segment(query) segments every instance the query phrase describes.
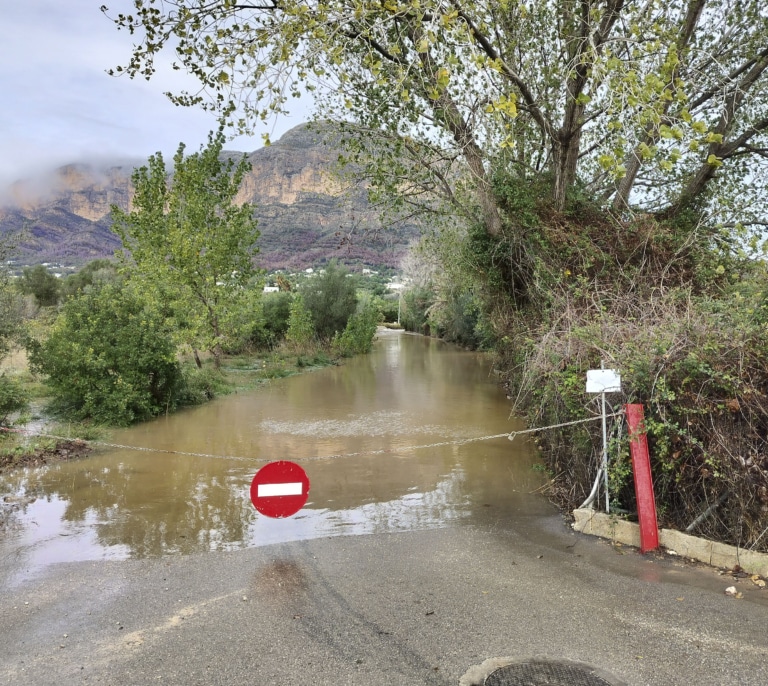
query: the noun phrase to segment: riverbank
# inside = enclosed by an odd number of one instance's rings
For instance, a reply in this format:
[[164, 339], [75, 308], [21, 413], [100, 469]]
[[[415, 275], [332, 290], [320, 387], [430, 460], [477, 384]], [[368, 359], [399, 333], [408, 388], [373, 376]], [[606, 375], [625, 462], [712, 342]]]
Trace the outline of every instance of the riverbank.
[[30, 467], [37, 467], [56, 462], [65, 461], [82, 458], [91, 451], [91, 447], [83, 440], [77, 439], [73, 440], [58, 440], [51, 444], [49, 440], [46, 445], [40, 445], [27, 450], [22, 448], [0, 454], [0, 475], [13, 468]]
[[[43, 383], [31, 375], [28, 368], [26, 355], [21, 351], [3, 360], [2, 370], [20, 382], [27, 396], [33, 399], [36, 409], [18, 419], [15, 425], [0, 428], [0, 474], [16, 468], [33, 467], [83, 457], [91, 451], [88, 441], [100, 436], [110, 428], [86, 422], [67, 423], [67, 431], [58, 431], [55, 418], [48, 417], [46, 406], [50, 401]], [[226, 356], [220, 369], [214, 370], [212, 359], [203, 359], [204, 375], [196, 392], [197, 401], [189, 404], [202, 404], [217, 397], [250, 390], [269, 383], [273, 380], [314, 371], [330, 366], [342, 364], [342, 359], [331, 356], [328, 351], [318, 348], [314, 350], [298, 352], [283, 350], [259, 354]], [[196, 371], [192, 359], [181, 362]], [[34, 422], [38, 430], [26, 429], [28, 421]], [[56, 438], [61, 433], [78, 438]]]

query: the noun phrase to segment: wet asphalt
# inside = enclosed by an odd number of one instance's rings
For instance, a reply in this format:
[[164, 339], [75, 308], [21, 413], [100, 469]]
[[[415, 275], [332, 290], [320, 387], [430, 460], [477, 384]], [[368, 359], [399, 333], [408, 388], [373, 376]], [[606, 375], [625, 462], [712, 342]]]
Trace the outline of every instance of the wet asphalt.
[[[192, 684], [328, 686], [456, 685], [469, 668], [493, 657], [564, 659], [591, 664], [626, 685], [731, 684], [763, 686], [768, 683], [768, 592], [750, 587], [750, 579], [734, 580], [674, 558], [647, 556], [572, 532], [557, 515], [509, 525], [490, 516], [486, 524], [425, 531], [326, 538], [224, 552], [141, 560], [59, 563], [29, 576], [11, 559], [0, 560], [0, 683], [24, 685], [75, 684]], [[745, 592], [742, 600], [726, 596], [723, 589], [735, 583]]]

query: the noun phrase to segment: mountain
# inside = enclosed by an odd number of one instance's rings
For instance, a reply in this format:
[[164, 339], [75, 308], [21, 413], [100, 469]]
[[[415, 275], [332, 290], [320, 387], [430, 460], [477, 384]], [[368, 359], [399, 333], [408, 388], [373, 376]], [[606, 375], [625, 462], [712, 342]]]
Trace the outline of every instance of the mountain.
[[[376, 214], [367, 203], [364, 190], [354, 184], [346, 186], [332, 173], [339, 154], [331, 124], [305, 125], [290, 130], [272, 145], [248, 154], [252, 169], [243, 182], [236, 201], [254, 203], [260, 231], [258, 264], [267, 269], [299, 269], [321, 264], [334, 258], [351, 265], [397, 267], [410, 241], [419, 233], [415, 224], [383, 229]], [[17, 182], [0, 196], [0, 236], [14, 233], [18, 261], [25, 264], [51, 262], [78, 267], [92, 259], [111, 256], [120, 243], [111, 231], [110, 205], [128, 208], [132, 196], [131, 173], [143, 160], [122, 160], [111, 163], [66, 165], [46, 176]], [[244, 153], [226, 152], [226, 156], [238, 156]]]

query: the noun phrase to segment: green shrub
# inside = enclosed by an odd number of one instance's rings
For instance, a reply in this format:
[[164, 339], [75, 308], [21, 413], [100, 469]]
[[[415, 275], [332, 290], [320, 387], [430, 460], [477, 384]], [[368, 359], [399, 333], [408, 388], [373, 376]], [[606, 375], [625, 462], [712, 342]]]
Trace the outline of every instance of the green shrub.
[[54, 397], [54, 407], [68, 416], [79, 419], [88, 418], [98, 423], [124, 425], [143, 420], [174, 408], [177, 404], [182, 382], [181, 370], [175, 355], [175, 348], [162, 316], [152, 310], [130, 289], [107, 285], [99, 290], [68, 300], [45, 341], [28, 341], [29, 363], [33, 372], [44, 375]]
[[394, 323], [398, 321], [399, 307], [399, 297], [395, 297], [393, 298], [379, 298], [378, 300], [382, 318], [384, 322]]
[[252, 346], [258, 350], [271, 349], [285, 338], [288, 330], [293, 296], [291, 292], [283, 291], [274, 293], [268, 293], [263, 296], [262, 303], [262, 320], [259, 326], [254, 328], [249, 339]]
[[285, 338], [289, 346], [296, 350], [304, 350], [310, 345], [314, 338], [315, 332], [311, 314], [305, 304], [302, 294], [295, 294], [290, 306], [287, 332]]
[[183, 382], [180, 386], [177, 395], [177, 404], [182, 406], [202, 404], [228, 391], [229, 387], [223, 378], [221, 373], [207, 367], [200, 368], [188, 366], [183, 368]]
[[349, 357], [370, 352], [372, 346], [380, 316], [380, 312], [370, 299], [363, 304], [361, 308], [350, 317], [343, 332], [335, 336], [333, 340], [333, 350], [342, 357]]
[[433, 305], [435, 298], [435, 294], [431, 289], [420, 287], [405, 291], [402, 297], [401, 316], [401, 322], [406, 330], [415, 332], [429, 334], [428, 315], [428, 308]]
[[22, 293], [33, 295], [38, 306], [52, 306], [58, 303], [60, 291], [60, 280], [52, 274], [42, 265], [24, 268], [22, 276], [19, 281], [19, 287]]
[[355, 311], [357, 305], [356, 280], [345, 270], [332, 261], [328, 264], [323, 273], [317, 275], [302, 285], [301, 292], [307, 309], [311, 314], [315, 332], [321, 341], [329, 341], [338, 333], [343, 331], [349, 319]]
[[[699, 525], [695, 533], [734, 544], [766, 547], [764, 532], [768, 524], [768, 458], [765, 453], [768, 419], [764, 399], [768, 393], [768, 331], [761, 321], [760, 294], [749, 277], [739, 285], [743, 293], [722, 292], [716, 296], [693, 294], [689, 288], [670, 288], [647, 299], [637, 297], [637, 293], [595, 295], [593, 303], [566, 310], [536, 337], [514, 339], [502, 368], [513, 370], [509, 383], [530, 426], [546, 426], [599, 415], [599, 397], [585, 395], [586, 370], [600, 367], [601, 360], [622, 372], [622, 392], [607, 396], [614, 412], [628, 402], [643, 404], [660, 524], [684, 529], [711, 504], [726, 497], [719, 509]], [[602, 444], [600, 421], [542, 431], [541, 442], [550, 470], [559, 477], [556, 496], [565, 507], [575, 507], [585, 498], [598, 467]], [[636, 508], [626, 430], [612, 420], [609, 476], [613, 506], [632, 511]]]
[[16, 412], [24, 410], [28, 403], [28, 396], [22, 385], [18, 381], [4, 373], [0, 375], [0, 425], [7, 425], [9, 416]]

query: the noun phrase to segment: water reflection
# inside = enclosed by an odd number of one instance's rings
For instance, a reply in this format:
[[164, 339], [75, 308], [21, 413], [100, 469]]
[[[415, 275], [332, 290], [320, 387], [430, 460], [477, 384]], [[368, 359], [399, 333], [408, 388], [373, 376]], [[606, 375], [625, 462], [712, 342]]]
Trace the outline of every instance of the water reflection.
[[[34, 500], [17, 513], [15, 523], [0, 534], [0, 556], [22, 559], [27, 570], [63, 560], [156, 556], [229, 549], [321, 536], [395, 531], [469, 523], [488, 516], [511, 517], [543, 507], [541, 501], [528, 495], [541, 483], [530, 467], [534, 456], [524, 441], [500, 438], [481, 442], [412, 448], [510, 431], [520, 427], [508, 417], [508, 404], [490, 376], [485, 358], [427, 339], [406, 335], [387, 335], [378, 342], [372, 355], [353, 359], [349, 364], [279, 381], [254, 392], [230, 396], [198, 408], [113, 434], [119, 444], [225, 456], [205, 457], [118, 449], [104, 450], [81, 461], [16, 472], [0, 481], [4, 491]], [[301, 461], [312, 483], [308, 505], [294, 518], [276, 521], [258, 515], [249, 500], [249, 483], [259, 466], [275, 458]]]

